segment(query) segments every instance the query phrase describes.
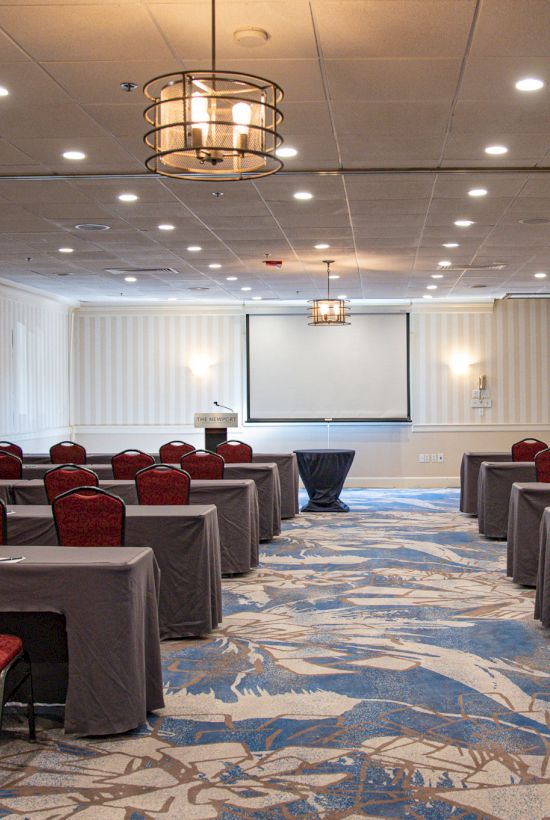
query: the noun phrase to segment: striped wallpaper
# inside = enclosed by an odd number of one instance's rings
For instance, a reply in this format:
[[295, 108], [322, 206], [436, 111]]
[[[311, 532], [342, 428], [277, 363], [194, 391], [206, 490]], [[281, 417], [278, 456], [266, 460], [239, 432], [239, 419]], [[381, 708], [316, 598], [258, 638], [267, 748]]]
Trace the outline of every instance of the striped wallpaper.
[[73, 423], [80, 425], [166, 424], [171, 425], [192, 424], [194, 411], [211, 409], [213, 400], [240, 408], [242, 389], [242, 318], [238, 316], [205, 315], [187, 316], [163, 314], [134, 315], [90, 314], [83, 311], [77, 315], [75, 330], [75, 353], [73, 361]]
[[[179, 315], [169, 312], [128, 311], [117, 313], [83, 308], [76, 313], [73, 367], [73, 425], [165, 425], [192, 424], [194, 410], [209, 409], [215, 399], [243, 412], [244, 376], [243, 360], [244, 320], [241, 315]], [[510, 300], [493, 305], [463, 306], [413, 310], [411, 326], [411, 369], [413, 422], [417, 425], [461, 425], [550, 424], [550, 392], [548, 386], [548, 358], [550, 351], [550, 300]], [[469, 404], [479, 374], [485, 374], [493, 405], [482, 413]], [[448, 365], [455, 354], [468, 355], [471, 364], [468, 375], [456, 375]]]
[[59, 304], [0, 285], [0, 438], [16, 438], [21, 435], [67, 427], [69, 418], [68, 389], [69, 309]]
[[[411, 345], [413, 420], [418, 424], [448, 425], [481, 424], [486, 425], [519, 424], [550, 424], [550, 390], [548, 376], [550, 345], [550, 300], [530, 300], [498, 301], [493, 308], [482, 308], [457, 312], [423, 312], [413, 316]], [[471, 392], [477, 385], [477, 376], [485, 374], [493, 408], [481, 411], [470, 407]], [[466, 355], [471, 363], [468, 375], [453, 374], [450, 363], [456, 354]]]

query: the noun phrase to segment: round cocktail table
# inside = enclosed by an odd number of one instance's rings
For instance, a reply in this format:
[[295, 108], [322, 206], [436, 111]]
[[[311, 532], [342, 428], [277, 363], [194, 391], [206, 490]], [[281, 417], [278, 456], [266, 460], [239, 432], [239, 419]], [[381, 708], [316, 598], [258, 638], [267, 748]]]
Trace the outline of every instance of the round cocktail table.
[[349, 512], [349, 507], [339, 499], [345, 480], [355, 456], [355, 451], [348, 449], [309, 449], [305, 450], [295, 450], [300, 475], [309, 496], [309, 502], [301, 508], [301, 512]]

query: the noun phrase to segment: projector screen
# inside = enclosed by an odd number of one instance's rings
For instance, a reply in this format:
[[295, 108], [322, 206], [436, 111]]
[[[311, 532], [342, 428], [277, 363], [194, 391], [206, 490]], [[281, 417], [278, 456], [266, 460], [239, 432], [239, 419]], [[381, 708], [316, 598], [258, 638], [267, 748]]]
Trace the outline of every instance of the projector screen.
[[305, 315], [247, 315], [248, 395], [248, 422], [335, 421], [410, 421], [409, 380], [409, 315], [394, 313], [353, 314], [350, 326], [332, 327], [309, 327]]

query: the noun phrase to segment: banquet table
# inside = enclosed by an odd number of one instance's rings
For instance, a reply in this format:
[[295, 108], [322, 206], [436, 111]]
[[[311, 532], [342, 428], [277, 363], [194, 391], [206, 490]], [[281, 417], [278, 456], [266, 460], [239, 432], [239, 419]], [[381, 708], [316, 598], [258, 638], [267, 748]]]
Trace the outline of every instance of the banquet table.
[[478, 485], [478, 528], [480, 533], [488, 537], [505, 539], [507, 535], [510, 497], [512, 486], [515, 482], [534, 482], [536, 478], [535, 462], [483, 462], [480, 469]]
[[[224, 473], [225, 479], [234, 480], [242, 480], [251, 479], [255, 481], [258, 489], [259, 515], [259, 533], [260, 540], [270, 540], [281, 532], [281, 488], [277, 465], [273, 463], [248, 463], [246, 464], [226, 464]], [[45, 472], [53, 466], [49, 464], [28, 464], [23, 466], [23, 479], [43, 478]], [[94, 464], [89, 466], [98, 476], [100, 480], [113, 480], [112, 464]], [[171, 466], [180, 467], [179, 463]]]
[[[221, 620], [221, 571], [219, 534], [216, 509], [213, 505], [166, 506], [127, 506], [126, 511], [126, 546], [139, 548], [150, 547], [153, 551], [161, 573], [159, 608], [160, 638], [164, 639], [203, 635], [216, 628]], [[9, 545], [58, 545], [51, 507], [44, 505], [14, 505], [9, 508], [7, 519]]]
[[[20, 563], [0, 563], [0, 626], [7, 621], [12, 629], [31, 612], [61, 612], [65, 618], [69, 665], [58, 664], [56, 671], [60, 702], [65, 702], [64, 732], [85, 735], [104, 735], [128, 731], [144, 723], [148, 712], [164, 707], [162, 681], [157, 600], [159, 591], [159, 571], [151, 549], [54, 547], [52, 546], [0, 547], [0, 556], [26, 556]], [[38, 665], [33, 668], [35, 700], [41, 702], [41, 682]], [[32, 662], [34, 650], [32, 638], [24, 637]]]
[[308, 503], [302, 508], [302, 512], [349, 512], [349, 507], [338, 498], [341, 491], [355, 455], [355, 451], [348, 449], [304, 449], [296, 451], [299, 472], [309, 497]]
[[543, 626], [550, 627], [550, 507], [547, 507], [544, 511], [542, 516], [539, 533], [539, 558], [537, 578], [534, 617], [542, 622]]
[[[298, 493], [299, 489], [299, 476], [296, 455], [291, 453], [253, 453], [253, 463], [276, 463], [278, 467], [281, 487], [281, 517], [285, 519], [294, 517], [299, 511]], [[109, 465], [114, 453], [87, 453], [86, 465], [95, 469], [95, 465]], [[30, 453], [23, 456], [24, 465], [37, 464], [52, 466], [49, 453]], [[152, 457], [158, 462], [159, 458], [158, 453], [151, 453]]]
[[507, 575], [517, 583], [529, 586], [536, 586], [539, 561], [539, 541], [541, 521], [545, 508], [550, 507], [550, 483], [536, 482], [528, 483], [514, 483], [511, 492], [508, 525], [507, 562]]
[[478, 483], [479, 473], [482, 462], [487, 461], [494, 462], [511, 461], [511, 451], [504, 452], [500, 451], [498, 452], [466, 452], [463, 454], [460, 471], [460, 511], [472, 515], [477, 515], [478, 511], [477, 501], [478, 497]]
[[[258, 496], [256, 484], [252, 479], [211, 481], [191, 480], [189, 504], [212, 504], [216, 506], [220, 536], [221, 562], [222, 575], [246, 572], [259, 565], [259, 519]], [[44, 505], [48, 503], [43, 480], [0, 480], [0, 497], [5, 497], [7, 503], [19, 505]], [[100, 488], [118, 495], [126, 504], [133, 505], [139, 504], [134, 481], [112, 479], [99, 481]]]

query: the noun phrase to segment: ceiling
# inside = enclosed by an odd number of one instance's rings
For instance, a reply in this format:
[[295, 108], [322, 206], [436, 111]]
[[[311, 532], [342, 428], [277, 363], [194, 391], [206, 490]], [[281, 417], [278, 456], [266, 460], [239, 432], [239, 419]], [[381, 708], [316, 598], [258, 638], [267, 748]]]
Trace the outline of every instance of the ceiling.
[[[283, 139], [299, 151], [280, 174], [255, 182], [210, 183], [167, 180], [144, 173], [144, 94], [123, 92], [120, 82], [143, 83], [156, 75], [182, 68], [209, 67], [210, 2], [171, 0], [0, 0], [0, 82], [10, 93], [0, 99], [0, 277], [82, 302], [175, 301], [235, 304], [250, 299], [302, 300], [323, 294], [326, 282], [323, 258], [334, 258], [334, 290], [353, 299], [494, 298], [509, 292], [547, 292], [550, 288], [550, 174], [536, 170], [550, 167], [550, 2], [539, 0], [217, 0], [218, 65], [270, 77], [285, 89]], [[270, 39], [258, 48], [246, 48], [234, 41], [234, 31], [249, 25], [267, 30]], [[534, 94], [516, 91], [515, 82], [526, 75], [539, 77], [549, 84]], [[108, 231], [90, 233], [74, 229], [78, 223], [108, 224]], [[153, 269], [135, 274], [135, 284], [106, 269]], [[509, 147], [506, 156], [488, 156], [483, 149], [493, 143]], [[61, 157], [66, 150], [81, 150], [87, 159], [77, 162]], [[125, 204], [116, 198], [123, 192], [135, 193], [139, 200]], [[264, 266], [265, 258], [284, 260], [281, 269]], [[295, 191], [311, 191], [311, 201], [294, 200]], [[469, 189], [486, 187], [488, 195], [472, 199]], [[453, 225], [460, 218], [474, 220], [468, 229]], [[157, 226], [168, 221], [175, 230], [162, 232]], [[439, 270], [440, 260], [450, 260], [452, 269]], [[548, 222], [525, 225], [521, 220], [536, 218]], [[320, 242], [331, 245], [327, 251], [313, 248]], [[533, 278], [540, 271], [549, 273], [547, 280]]]

